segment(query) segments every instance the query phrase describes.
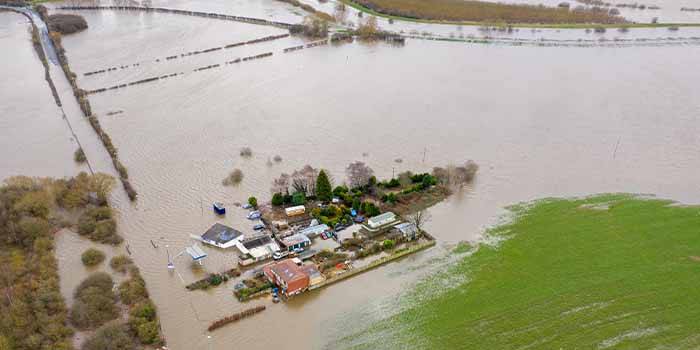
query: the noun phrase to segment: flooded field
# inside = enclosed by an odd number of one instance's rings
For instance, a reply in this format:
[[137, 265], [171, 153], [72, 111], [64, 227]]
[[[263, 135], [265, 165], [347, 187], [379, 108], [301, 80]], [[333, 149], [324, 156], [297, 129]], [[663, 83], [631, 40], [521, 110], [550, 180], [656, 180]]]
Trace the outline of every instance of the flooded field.
[[0, 46], [5, 54], [0, 56], [0, 94], [2, 102], [0, 106], [0, 129], [3, 135], [0, 139], [0, 148], [2, 152], [0, 170], [0, 179], [15, 175], [46, 176], [68, 176], [85, 169], [73, 162], [73, 153], [78, 147], [62, 117], [60, 110], [56, 105], [44, 77], [44, 69], [32, 45], [29, 20], [20, 14], [8, 12], [0, 12]]
[[[184, 73], [174, 78], [91, 95], [92, 108], [116, 146], [140, 198], [132, 205], [118, 187], [112, 203], [118, 209], [120, 229], [158, 307], [165, 336], [171, 349], [206, 348], [210, 340], [214, 348], [320, 348], [372, 320], [382, 319], [396, 312], [397, 300], [416, 281], [450, 263], [446, 250], [461, 240], [478, 240], [485, 227], [497, 221], [505, 205], [535, 198], [609, 192], [650, 193], [688, 203], [700, 203], [700, 188], [696, 183], [700, 161], [700, 105], [695, 86], [700, 74], [695, 66], [700, 57], [700, 46], [567, 48], [453, 43], [409, 39], [403, 48], [382, 43], [329, 45], [283, 54], [282, 50], [305, 41], [292, 37], [158, 63], [155, 58], [283, 33], [278, 28], [166, 14], [81, 11], [90, 26], [89, 30], [62, 39], [80, 86], [89, 90], [164, 74]], [[183, 286], [205, 275], [191, 268], [188, 256], [176, 259], [176, 272], [167, 272], [166, 248], [175, 255], [191, 244], [190, 234], [199, 235], [217, 220], [250, 233], [252, 228], [243, 211], [232, 205], [254, 195], [262, 201], [269, 200], [271, 179], [309, 164], [329, 170], [337, 184], [344, 182], [344, 166], [357, 159], [368, 163], [381, 179], [406, 170], [420, 171], [473, 158], [481, 166], [476, 182], [430, 210], [433, 217], [427, 228], [436, 238], [439, 246], [330, 287], [275, 305], [265, 298], [241, 304], [232, 295], [233, 282], [206, 292], [187, 292]], [[3, 144], [15, 145], [38, 133], [56, 132], [50, 125], [15, 116], [24, 109], [43, 108], [50, 112], [52, 100], [41, 73], [37, 73], [34, 87], [20, 94], [7, 78], [0, 81], [1, 95], [46, 100], [42, 105], [21, 103], [3, 113]], [[276, 2], [210, 2], [164, 1], [152, 5], [296, 21], [301, 19], [290, 6]], [[25, 26], [14, 24], [23, 18], [0, 13], [3, 49], [7, 40], [12, 46], [14, 70], [1, 69], [3, 75], [29, 75], [42, 70], [24, 62], [33, 54]], [[67, 168], [65, 173], [41, 173], [42, 162], [63, 159], [60, 166], [72, 165], [72, 144], [64, 148], [47, 146], [52, 153], [33, 152], [29, 161], [7, 146], [0, 149], [2, 159], [29, 162], [27, 168], [3, 161], [0, 177], [15, 171], [32, 175], [70, 174], [80, 169]], [[264, 313], [215, 332], [208, 341], [206, 327], [216, 319], [261, 303], [269, 306]], [[86, 248], [85, 241], [59, 236], [59, 258], [62, 272]], [[218, 272], [237, 264], [237, 252], [207, 249], [206, 271]], [[269, 51], [275, 54], [268, 58], [196, 72], [195, 68]], [[233, 168], [241, 168], [245, 177], [238, 187], [225, 187], [220, 183]], [[93, 76], [82, 75], [89, 71], [139, 62], [140, 66]], [[230, 207], [228, 215], [221, 220], [210, 211], [212, 201], [222, 201]], [[80, 138], [95, 138], [86, 121], [77, 119]], [[102, 160], [105, 153], [95, 141], [88, 148]], [[579, 31], [550, 34], [576, 39], [584, 32]], [[252, 158], [239, 157], [241, 147], [252, 147]], [[669, 32], [631, 31], [656, 38]], [[277, 154], [284, 158], [280, 164], [267, 164]], [[62, 283], [67, 288], [80, 278], [70, 278]], [[50, 115], [62, 127], [60, 113]], [[6, 133], [5, 123], [20, 130]]]

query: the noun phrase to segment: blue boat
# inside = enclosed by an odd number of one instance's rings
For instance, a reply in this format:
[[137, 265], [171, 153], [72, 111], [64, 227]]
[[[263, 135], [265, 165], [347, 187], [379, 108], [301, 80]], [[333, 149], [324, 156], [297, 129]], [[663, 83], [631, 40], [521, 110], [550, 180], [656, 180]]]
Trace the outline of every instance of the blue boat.
[[213, 205], [214, 212], [219, 215], [224, 215], [226, 214], [226, 210], [223, 203], [217, 202], [216, 201]]

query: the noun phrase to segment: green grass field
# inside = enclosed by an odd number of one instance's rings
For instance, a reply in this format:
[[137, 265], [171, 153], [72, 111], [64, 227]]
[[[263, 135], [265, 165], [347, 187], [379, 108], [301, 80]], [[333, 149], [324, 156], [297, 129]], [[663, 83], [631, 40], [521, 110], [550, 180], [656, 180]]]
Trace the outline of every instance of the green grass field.
[[[490, 234], [495, 237], [509, 237], [496, 248], [483, 245], [473, 254], [440, 275], [420, 283], [409, 298], [415, 305], [386, 322], [373, 325], [364, 332], [344, 339], [341, 343], [350, 348], [503, 349], [682, 349], [700, 348], [700, 208], [676, 205], [669, 201], [642, 199], [627, 195], [602, 195], [584, 199], [554, 199], [513, 207], [517, 217], [513, 222], [492, 230]], [[429, 296], [444, 289], [446, 283], [462, 275], [461, 282], [434, 297]]]

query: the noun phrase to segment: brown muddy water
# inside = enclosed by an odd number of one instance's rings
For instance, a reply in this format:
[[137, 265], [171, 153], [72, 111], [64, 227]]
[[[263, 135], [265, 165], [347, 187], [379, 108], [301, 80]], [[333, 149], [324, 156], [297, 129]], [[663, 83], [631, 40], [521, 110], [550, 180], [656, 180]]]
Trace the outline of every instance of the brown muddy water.
[[[295, 37], [167, 62], [151, 62], [154, 58], [282, 33], [275, 28], [163, 14], [128, 14], [112, 12], [82, 12], [91, 29], [63, 39], [68, 56], [82, 88], [92, 89], [161, 74], [183, 72], [179, 77], [90, 96], [93, 108], [118, 149], [140, 198], [132, 205], [119, 188], [112, 199], [118, 210], [120, 229], [158, 307], [170, 349], [206, 349], [210, 340], [213, 349], [323, 348], [341, 336], [395, 313], [405, 290], [450, 262], [448, 249], [461, 240], [479, 240], [485, 228], [496, 222], [507, 204], [549, 196], [574, 196], [605, 192], [650, 193], [688, 203], [700, 203], [700, 186], [696, 185], [700, 167], [700, 102], [696, 86], [700, 73], [695, 67], [700, 58], [699, 46], [604, 48], [552, 48], [485, 45], [409, 40], [404, 47], [358, 43], [317, 47], [283, 55], [282, 49], [303, 42]], [[173, 255], [192, 243], [188, 235], [201, 233], [218, 220], [250, 233], [251, 225], [233, 204], [253, 195], [267, 201], [272, 178], [307, 164], [328, 169], [341, 184], [345, 165], [357, 159], [368, 163], [380, 178], [406, 170], [420, 171], [471, 158], [482, 166], [475, 183], [432, 209], [429, 230], [439, 241], [435, 248], [280, 305], [263, 298], [242, 305], [232, 296], [233, 282], [207, 292], [186, 292], [184, 285], [204, 276], [191, 268], [187, 257], [176, 259], [176, 273], [167, 272], [166, 244]], [[266, 312], [209, 334], [205, 328], [216, 319], [258, 304], [268, 305]], [[204, 248], [210, 255], [205, 264], [205, 271], [219, 271], [237, 264], [237, 252]], [[81, 254], [87, 243], [71, 236], [58, 239], [61, 271], [72, 270], [66, 258]], [[271, 58], [196, 73], [194, 68], [273, 50]], [[148, 61], [137, 68], [86, 77], [81, 73], [136, 61]], [[4, 16], [0, 24], [12, 34], [18, 52], [26, 28], [7, 24], [14, 19]], [[23, 158], [5, 148], [1, 150], [3, 177]], [[243, 170], [245, 177], [238, 187], [223, 187], [220, 181], [235, 167]], [[2, 128], [2, 140], [8, 144], [23, 142], [28, 135]], [[14, 117], [11, 124], [48, 133], [49, 126]], [[229, 204], [229, 214], [221, 220], [209, 208], [214, 200]], [[33, 63], [17, 64], [9, 74], [30, 74], [38, 68]], [[39, 74], [35, 88], [28, 92], [51, 97]], [[237, 153], [243, 146], [253, 148], [253, 158], [243, 159]], [[52, 159], [49, 154], [30, 154], [33, 164]], [[237, 3], [220, 12], [246, 16], [246, 9], [237, 12]], [[11, 82], [0, 80], [3, 102]], [[276, 154], [284, 159], [280, 164], [266, 164]], [[69, 278], [61, 284], [67, 287], [80, 279]], [[99, 143], [92, 152], [102, 157]], [[272, 1], [264, 6], [280, 11]], [[91, 130], [85, 129], [79, 135], [89, 137]], [[32, 55], [28, 41], [25, 54]], [[70, 162], [72, 148], [64, 158]]]

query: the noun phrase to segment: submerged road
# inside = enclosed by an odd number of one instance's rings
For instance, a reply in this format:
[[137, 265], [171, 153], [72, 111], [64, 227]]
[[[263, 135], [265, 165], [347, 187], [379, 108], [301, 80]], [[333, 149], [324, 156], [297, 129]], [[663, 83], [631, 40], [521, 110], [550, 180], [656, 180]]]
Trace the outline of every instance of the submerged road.
[[41, 18], [37, 12], [28, 7], [15, 7], [0, 5], [0, 9], [6, 9], [23, 14], [31, 20], [39, 32], [44, 52], [49, 61], [54, 65], [59, 65], [58, 57], [54, 46], [49, 36], [49, 30], [47, 25]]

